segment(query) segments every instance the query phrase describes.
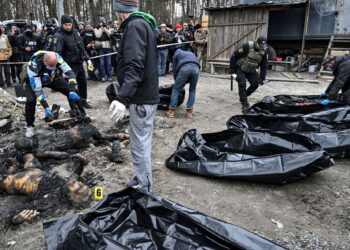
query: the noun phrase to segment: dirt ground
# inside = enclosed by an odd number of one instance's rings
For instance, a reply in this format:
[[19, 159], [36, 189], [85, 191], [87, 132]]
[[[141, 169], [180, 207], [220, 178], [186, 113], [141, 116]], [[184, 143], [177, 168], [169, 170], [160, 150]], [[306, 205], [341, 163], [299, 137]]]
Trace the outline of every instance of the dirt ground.
[[[229, 80], [219, 79], [202, 75], [197, 86], [197, 94], [195, 107], [196, 113], [192, 120], [185, 118], [185, 105], [181, 106], [175, 119], [165, 118], [163, 111], [158, 111], [153, 144], [153, 165], [154, 193], [209, 215], [234, 224], [263, 236], [276, 242], [289, 249], [350, 249], [350, 171], [349, 160], [336, 160], [336, 165], [299, 182], [286, 185], [270, 185], [206, 178], [181, 173], [170, 170], [165, 167], [165, 161], [175, 150], [179, 139], [184, 132], [195, 127], [201, 132], [213, 132], [224, 130], [226, 121], [232, 116], [241, 113], [236, 84], [233, 92], [230, 91]], [[99, 148], [92, 147], [82, 153], [91, 160], [86, 170], [91, 170], [102, 175], [105, 181], [99, 181], [99, 186], [103, 186], [107, 194], [123, 189], [128, 179], [132, 177], [132, 167], [130, 155], [128, 148], [122, 149], [127, 161], [121, 165], [110, 163], [107, 157], [109, 149], [105, 147]], [[14, 240], [15, 244], [8, 249], [45, 249], [45, 245], [42, 227], [43, 218], [39, 219], [31, 223], [27, 223], [16, 228], [12, 228], [6, 233], [4, 245]], [[249, 99], [250, 103], [257, 102], [267, 95], [292, 94], [318, 94], [325, 90], [327, 83], [316, 84], [310, 83], [271, 82], [259, 88]], [[95, 108], [88, 111], [97, 120], [93, 122], [100, 130], [105, 130], [114, 125], [109, 119], [108, 109], [109, 105], [105, 92], [108, 83], [89, 82], [89, 96]], [[63, 97], [58, 94], [48, 91], [50, 104], [55, 103], [67, 106]], [[159, 78], [161, 84], [174, 82], [171, 76]], [[283, 224], [283, 228], [279, 228], [272, 220], [278, 221]], [[54, 218], [44, 218], [48, 220]], [[78, 211], [69, 211], [73, 213]]]

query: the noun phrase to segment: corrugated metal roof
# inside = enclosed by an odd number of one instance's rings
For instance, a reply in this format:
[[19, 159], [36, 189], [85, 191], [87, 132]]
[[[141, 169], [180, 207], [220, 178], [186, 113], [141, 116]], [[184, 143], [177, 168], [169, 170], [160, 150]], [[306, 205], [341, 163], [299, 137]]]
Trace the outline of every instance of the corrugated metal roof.
[[265, 4], [281, 4], [298, 3], [303, 3], [307, 1], [303, 0], [275, 0], [271, 1], [263, 0], [238, 0], [237, 3], [238, 1], [237, 5], [248, 5]]
[[309, 0], [276, 0], [272, 1], [262, 0], [242, 0], [237, 2], [239, 3], [231, 6], [216, 6], [206, 7], [205, 10], [225, 9], [230, 8], [239, 8], [260, 7], [280, 6], [297, 5], [304, 4]]

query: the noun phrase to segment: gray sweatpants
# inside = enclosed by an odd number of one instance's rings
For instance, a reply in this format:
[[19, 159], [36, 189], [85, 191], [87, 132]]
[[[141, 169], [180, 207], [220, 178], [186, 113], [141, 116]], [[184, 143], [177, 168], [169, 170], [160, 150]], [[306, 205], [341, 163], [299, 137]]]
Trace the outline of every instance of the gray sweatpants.
[[130, 122], [130, 147], [133, 163], [134, 172], [137, 180], [140, 186], [140, 188], [148, 192], [152, 192], [152, 173], [151, 158], [152, 144], [153, 124], [157, 108], [157, 105], [140, 105], [132, 104], [129, 106]]

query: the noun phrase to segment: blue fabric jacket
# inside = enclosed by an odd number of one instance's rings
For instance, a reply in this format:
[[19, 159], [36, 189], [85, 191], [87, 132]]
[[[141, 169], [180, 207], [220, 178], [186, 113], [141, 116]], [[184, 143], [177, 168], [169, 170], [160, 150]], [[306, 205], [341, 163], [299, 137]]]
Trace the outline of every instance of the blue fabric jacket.
[[173, 72], [175, 80], [176, 78], [176, 77], [181, 67], [183, 67], [183, 66], [191, 63], [192, 64], [198, 65], [199, 69], [200, 68], [200, 64], [197, 58], [194, 53], [188, 51], [184, 51], [180, 49], [177, 49], [173, 57]]

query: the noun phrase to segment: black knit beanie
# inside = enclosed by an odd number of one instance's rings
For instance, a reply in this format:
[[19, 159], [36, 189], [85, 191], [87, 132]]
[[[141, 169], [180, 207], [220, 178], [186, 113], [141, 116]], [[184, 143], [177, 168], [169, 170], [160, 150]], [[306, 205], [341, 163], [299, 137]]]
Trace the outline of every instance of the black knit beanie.
[[73, 22], [72, 18], [68, 15], [62, 15], [61, 18], [61, 23], [62, 25], [68, 23], [74, 24], [73, 23]]

